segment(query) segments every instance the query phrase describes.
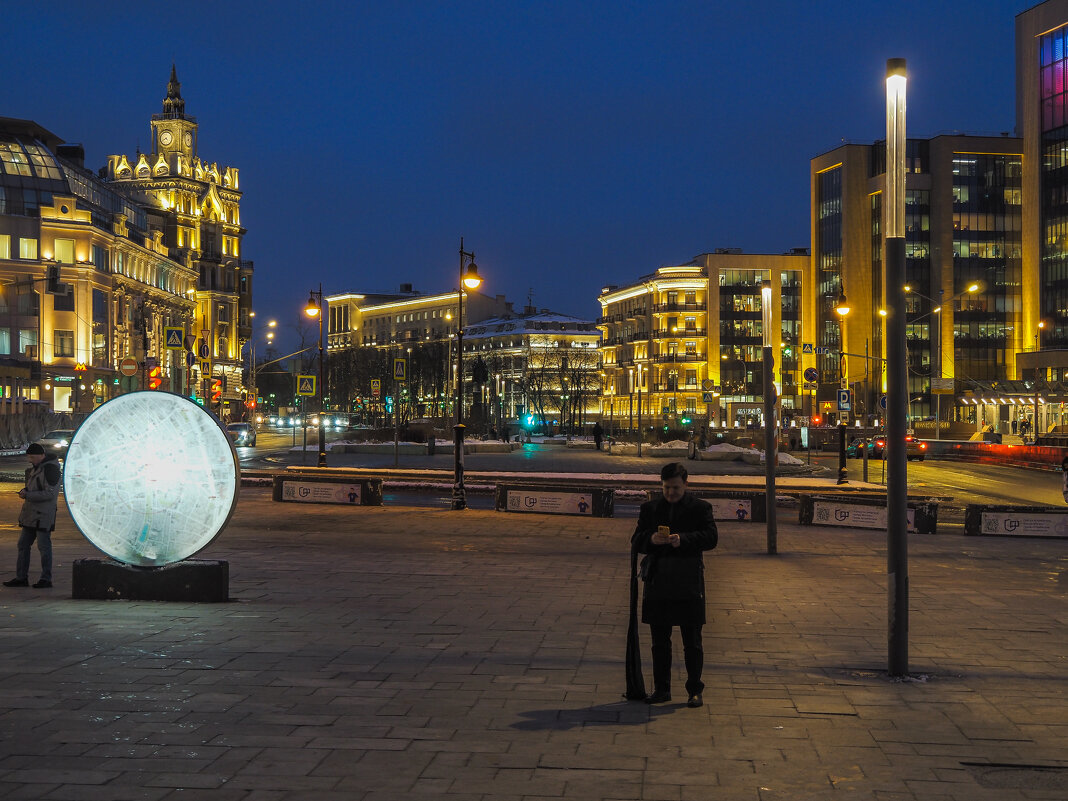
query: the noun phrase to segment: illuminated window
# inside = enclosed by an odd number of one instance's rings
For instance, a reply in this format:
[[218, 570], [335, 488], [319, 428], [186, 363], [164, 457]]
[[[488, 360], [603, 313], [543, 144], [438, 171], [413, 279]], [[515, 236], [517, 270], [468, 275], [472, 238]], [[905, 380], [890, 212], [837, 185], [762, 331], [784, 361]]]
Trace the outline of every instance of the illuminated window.
[[57, 330], [54, 331], [54, 348], [56, 357], [74, 357], [74, 334], [73, 330]]
[[29, 329], [19, 329], [19, 353], [23, 355], [30, 355], [35, 357], [37, 342], [37, 332], [35, 328]]
[[38, 258], [38, 240], [33, 238], [20, 238], [19, 243], [20, 250], [19, 253], [19, 258], [22, 259], [34, 260]]
[[0, 235], [0, 259], [11, 259], [10, 251], [11, 243], [11, 238], [9, 234]]
[[0, 142], [0, 160], [6, 173], [12, 175], [17, 175], [31, 177], [31, 171], [29, 162], [25, 154], [17, 143], [12, 142], [10, 143]]
[[75, 242], [71, 239], [56, 239], [54, 246], [55, 250], [54, 257], [57, 262], [61, 263], [70, 264], [74, 264], [74, 248]]

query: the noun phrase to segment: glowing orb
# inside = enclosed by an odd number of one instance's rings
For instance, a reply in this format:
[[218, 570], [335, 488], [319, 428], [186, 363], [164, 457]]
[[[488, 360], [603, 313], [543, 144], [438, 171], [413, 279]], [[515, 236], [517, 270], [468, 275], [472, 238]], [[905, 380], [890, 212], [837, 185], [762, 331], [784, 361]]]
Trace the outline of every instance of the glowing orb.
[[218, 419], [189, 398], [159, 391], [139, 391], [118, 396], [97, 408], [79, 427], [70, 442], [64, 468], [64, 492], [69, 512], [76, 526], [93, 545], [117, 561], [136, 566], [155, 567], [186, 559], [210, 544], [224, 528], [237, 504], [239, 471], [237, 453]]

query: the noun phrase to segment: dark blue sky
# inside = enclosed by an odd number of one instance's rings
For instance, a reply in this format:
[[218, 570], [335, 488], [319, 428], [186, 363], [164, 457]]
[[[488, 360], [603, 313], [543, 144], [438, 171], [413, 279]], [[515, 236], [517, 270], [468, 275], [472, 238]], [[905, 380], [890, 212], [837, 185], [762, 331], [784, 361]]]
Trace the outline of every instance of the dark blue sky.
[[598, 290], [722, 246], [773, 253], [808, 244], [808, 159], [845, 141], [869, 141], [883, 137], [885, 59], [904, 56], [909, 62], [909, 135], [927, 136], [949, 131], [992, 133], [1014, 130], [1014, 15], [1030, 6], [1025, 2], [765, 2], [757, 15], [746, 4], [709, 2], [324, 2], [305, 5], [242, 1], [171, 6], [139, 3], [21, 3], [4, 9], [6, 73], [0, 115], [32, 119], [68, 141], [84, 142], [88, 166], [101, 167], [109, 154], [151, 147], [149, 116], [160, 111], [172, 60], [176, 64], [187, 111], [200, 121], [200, 157], [241, 168], [246, 258], [255, 261], [257, 314], [294, 326], [310, 289], [322, 282], [325, 291], [391, 291], [404, 281], [427, 293], [455, 288], [460, 238], [475, 252], [487, 294], [504, 294], [521, 307], [532, 290], [534, 305], [589, 318], [598, 315]]

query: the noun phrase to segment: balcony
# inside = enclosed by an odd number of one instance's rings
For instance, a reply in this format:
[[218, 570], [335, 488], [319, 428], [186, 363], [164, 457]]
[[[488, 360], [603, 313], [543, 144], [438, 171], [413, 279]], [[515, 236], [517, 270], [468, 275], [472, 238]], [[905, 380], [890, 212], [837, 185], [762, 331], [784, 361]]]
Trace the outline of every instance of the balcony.
[[691, 303], [667, 303], [654, 305], [653, 309], [654, 313], [693, 312], [702, 312], [707, 311], [707, 303], [703, 302], [695, 302]]
[[701, 391], [697, 384], [683, 384], [667, 382], [668, 383], [654, 383], [651, 391], [658, 392], [696, 393]]
[[656, 363], [702, 363], [707, 361], [707, 357], [703, 354], [681, 353], [658, 354], [651, 359]]
[[703, 337], [707, 336], [707, 329], [701, 328], [678, 328], [673, 331], [668, 329], [658, 329], [653, 331], [653, 338], [658, 339], [663, 339], [667, 338], [676, 339], [691, 337]]
[[623, 313], [624, 319], [635, 319], [639, 317], [645, 317], [647, 313], [647, 309], [644, 307], [640, 307], [628, 310]]

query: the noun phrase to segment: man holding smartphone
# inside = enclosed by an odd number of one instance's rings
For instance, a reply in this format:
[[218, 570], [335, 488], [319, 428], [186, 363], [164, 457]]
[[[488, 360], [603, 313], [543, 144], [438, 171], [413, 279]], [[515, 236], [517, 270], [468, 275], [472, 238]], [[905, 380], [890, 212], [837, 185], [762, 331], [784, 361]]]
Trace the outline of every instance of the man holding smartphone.
[[4, 587], [24, 587], [30, 585], [28, 580], [32, 545], [36, 540], [41, 560], [41, 578], [32, 586], [39, 589], [52, 587], [52, 554], [51, 533], [55, 526], [59, 488], [62, 475], [57, 457], [53, 454], [46, 454], [43, 447], [35, 442], [27, 448], [26, 454], [31, 464], [26, 470], [25, 487], [17, 493], [24, 502], [18, 520], [22, 529], [18, 544], [16, 578], [3, 582]]
[[645, 700], [651, 704], [669, 702], [671, 698], [672, 627], [678, 626], [682, 637], [687, 675], [686, 686], [689, 708], [703, 705], [703, 653], [701, 630], [705, 620], [705, 601], [703, 551], [714, 549], [718, 542], [718, 534], [711, 505], [687, 492], [688, 472], [682, 463], [670, 463], [661, 470], [662, 498], [641, 505], [638, 523], [632, 539], [632, 548], [646, 555], [642, 563], [642, 578], [645, 583], [642, 604], [642, 621], [650, 626], [652, 646], [654, 690]]

